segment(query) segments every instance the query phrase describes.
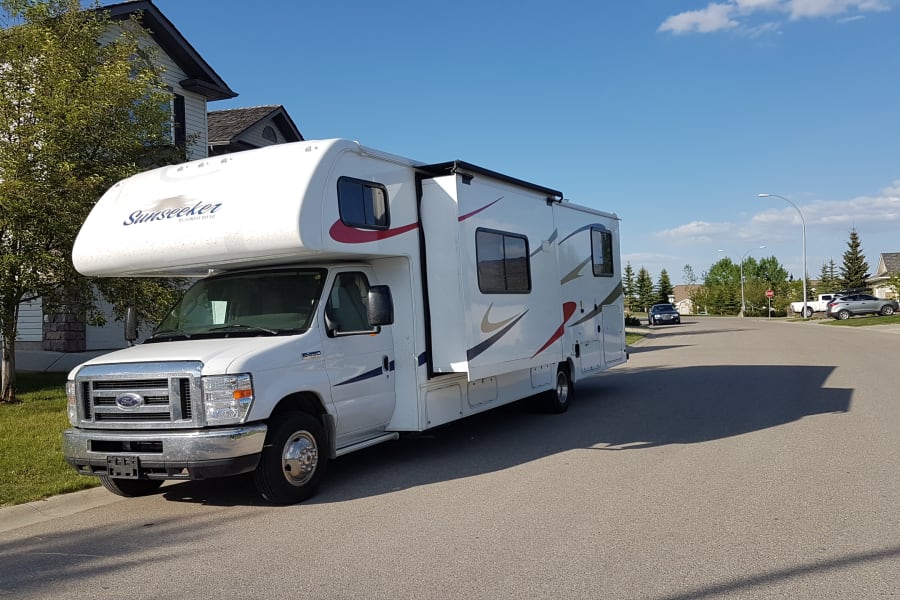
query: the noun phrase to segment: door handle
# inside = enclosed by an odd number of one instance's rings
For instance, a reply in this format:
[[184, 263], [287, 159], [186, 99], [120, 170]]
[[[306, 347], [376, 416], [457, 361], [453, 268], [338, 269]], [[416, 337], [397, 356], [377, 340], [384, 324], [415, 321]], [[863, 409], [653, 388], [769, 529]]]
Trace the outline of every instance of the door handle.
[[389, 371], [390, 364], [388, 355], [384, 355], [383, 358], [383, 369], [384, 373]]

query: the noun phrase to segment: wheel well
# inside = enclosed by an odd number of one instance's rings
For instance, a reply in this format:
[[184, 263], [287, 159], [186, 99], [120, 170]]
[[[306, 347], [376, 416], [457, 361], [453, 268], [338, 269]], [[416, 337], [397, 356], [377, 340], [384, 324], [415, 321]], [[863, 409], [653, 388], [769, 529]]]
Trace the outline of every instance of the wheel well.
[[290, 411], [300, 411], [305, 412], [314, 416], [321, 421], [326, 413], [321, 401], [315, 394], [308, 392], [298, 392], [285, 397], [277, 405], [272, 412], [272, 416]]
[[273, 410], [269, 418], [270, 419], [286, 412], [299, 411], [312, 415], [321, 423], [326, 432], [328, 439], [328, 454], [330, 458], [335, 458], [336, 454], [335, 445], [336, 424], [334, 419], [325, 409], [322, 400], [313, 392], [297, 392], [287, 396], [280, 401]]

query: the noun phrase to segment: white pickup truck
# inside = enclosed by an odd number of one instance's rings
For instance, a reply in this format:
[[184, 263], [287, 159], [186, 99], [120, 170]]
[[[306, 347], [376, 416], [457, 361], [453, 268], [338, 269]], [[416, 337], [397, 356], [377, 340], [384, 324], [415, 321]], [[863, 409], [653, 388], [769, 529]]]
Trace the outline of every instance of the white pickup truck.
[[[808, 300], [806, 303], [806, 317], [810, 317], [816, 312], [825, 312], [827, 308], [828, 303], [832, 301], [835, 297], [839, 297], [843, 294], [821, 294], [823, 295], [818, 295], [816, 300]], [[804, 304], [801, 300], [797, 302], [792, 302], [790, 305], [791, 310], [796, 314], [802, 314], [804, 309]]]

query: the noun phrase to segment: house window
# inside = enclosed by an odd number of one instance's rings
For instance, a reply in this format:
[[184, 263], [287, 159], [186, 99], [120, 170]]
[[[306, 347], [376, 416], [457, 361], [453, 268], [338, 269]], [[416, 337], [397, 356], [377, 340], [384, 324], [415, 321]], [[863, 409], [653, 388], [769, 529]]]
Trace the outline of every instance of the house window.
[[592, 262], [592, 267], [594, 276], [601, 277], [610, 277], [614, 275], [612, 237], [612, 233], [606, 230], [592, 227], [591, 232]]
[[478, 284], [481, 293], [527, 293], [531, 290], [528, 246], [527, 237], [515, 234], [479, 229], [476, 232], [476, 253]]
[[389, 228], [388, 199], [386, 188], [379, 184], [345, 177], [338, 179], [338, 196], [339, 210], [341, 221], [348, 226], [371, 229], [385, 229]]
[[176, 146], [183, 146], [186, 144], [185, 115], [185, 99], [183, 95], [178, 94], [174, 94], [173, 103], [173, 141]]
[[265, 139], [274, 143], [277, 143], [277, 136], [275, 131], [273, 127], [269, 126], [264, 126], [262, 133], [262, 137]]

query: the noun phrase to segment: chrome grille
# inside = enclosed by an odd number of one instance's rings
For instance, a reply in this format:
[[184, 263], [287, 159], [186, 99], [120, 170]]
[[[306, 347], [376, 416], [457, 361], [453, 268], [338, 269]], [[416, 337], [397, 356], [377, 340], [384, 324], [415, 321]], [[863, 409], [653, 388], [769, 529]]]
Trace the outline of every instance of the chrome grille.
[[[203, 425], [195, 421], [194, 416], [203, 413], [193, 404], [200, 401], [200, 362], [185, 363], [131, 363], [111, 365], [92, 365], [82, 368], [76, 377], [80, 411], [79, 418], [82, 427], [112, 428], [124, 426], [130, 428], [157, 428], [161, 425], [174, 428]], [[117, 404], [116, 399], [124, 394], [141, 396], [141, 404], [132, 408], [123, 408]]]

